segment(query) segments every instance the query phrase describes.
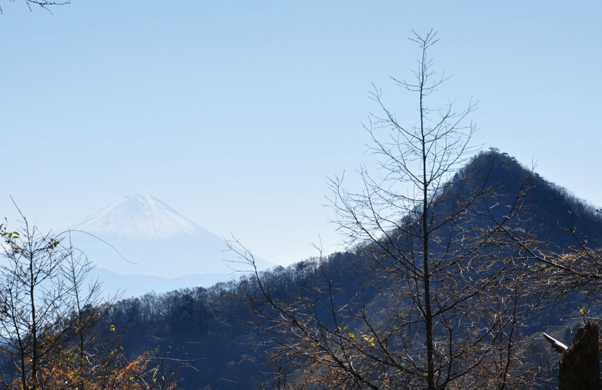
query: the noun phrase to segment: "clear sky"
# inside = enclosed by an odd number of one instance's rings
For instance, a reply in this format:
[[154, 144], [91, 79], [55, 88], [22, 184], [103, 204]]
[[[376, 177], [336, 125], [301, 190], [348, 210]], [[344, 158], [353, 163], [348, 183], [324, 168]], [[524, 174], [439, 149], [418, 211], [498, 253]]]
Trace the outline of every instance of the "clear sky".
[[431, 52], [437, 69], [453, 76], [438, 93], [464, 104], [473, 97], [480, 105], [472, 117], [480, 127], [473, 144], [496, 147], [529, 166], [535, 162], [537, 173], [596, 205], [602, 206], [601, 155], [602, 65], [602, 1], [543, 1], [259, 0], [103, 1], [75, 0], [69, 5], [30, 12], [23, 1], [0, 0], [4, 13], [0, 19], [0, 215], [16, 220], [11, 194], [26, 215], [46, 230], [62, 228], [130, 193], [152, 194], [206, 229], [222, 236], [235, 235], [258, 256], [284, 265], [318, 254], [311, 244], [321, 241], [326, 253], [338, 249], [340, 238], [330, 222], [334, 211], [327, 206], [327, 178], [344, 173], [351, 189], [355, 185], [353, 171], [373, 158], [366, 150], [367, 136], [361, 125], [377, 107], [369, 98], [372, 83], [381, 88], [390, 108], [412, 123], [417, 100], [393, 85], [388, 76], [407, 80], [420, 52], [407, 38], [413, 30], [422, 34], [434, 28], [441, 39]]

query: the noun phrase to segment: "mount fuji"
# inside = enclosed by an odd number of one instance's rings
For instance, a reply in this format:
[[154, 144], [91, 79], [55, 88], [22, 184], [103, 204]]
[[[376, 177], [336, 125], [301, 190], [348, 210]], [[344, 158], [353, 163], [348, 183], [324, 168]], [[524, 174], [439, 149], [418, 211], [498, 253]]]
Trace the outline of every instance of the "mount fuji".
[[[72, 244], [84, 253], [97, 267], [93, 273], [104, 283], [103, 290], [113, 292], [118, 289], [126, 291], [127, 296], [140, 295], [149, 291], [163, 292], [179, 288], [200, 286], [207, 287], [219, 281], [226, 281], [235, 277], [237, 271], [249, 271], [249, 267], [228, 260], [236, 260], [235, 254], [229, 252], [225, 241], [186, 218], [160, 200], [151, 195], [137, 195], [126, 196], [114, 203], [76, 222], [69, 227]], [[258, 259], [258, 267], [263, 270], [274, 265]]]
[[107, 234], [136, 239], [165, 239], [180, 235], [197, 236], [208, 235], [207, 231], [181, 215], [160, 200], [149, 195], [137, 195], [127, 196], [74, 224], [71, 229], [85, 231], [95, 234]]

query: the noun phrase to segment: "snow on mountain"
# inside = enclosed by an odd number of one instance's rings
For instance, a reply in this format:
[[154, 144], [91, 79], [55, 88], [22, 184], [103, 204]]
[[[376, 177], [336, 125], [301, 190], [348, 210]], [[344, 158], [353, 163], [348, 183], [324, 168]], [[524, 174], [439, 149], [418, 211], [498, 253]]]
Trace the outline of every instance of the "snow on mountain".
[[137, 195], [126, 196], [96, 213], [76, 222], [70, 229], [84, 231], [94, 234], [110, 234], [120, 237], [139, 238], [162, 239], [180, 235], [198, 236], [202, 228], [184, 217], [158, 199], [149, 195]]
[[[178, 288], [193, 287], [191, 275], [204, 275], [213, 274], [214, 280], [217, 274], [223, 275], [223, 280], [229, 280], [240, 271], [249, 271], [251, 267], [227, 260], [237, 260], [237, 256], [229, 251], [225, 241], [184, 217], [162, 201], [149, 195], [134, 195], [126, 197], [71, 225], [71, 238], [74, 246], [84, 252], [97, 267], [119, 275], [121, 289], [127, 289], [127, 276], [145, 276], [149, 282], [148, 291], [159, 291], [166, 288], [155, 284], [172, 278], [170, 286], [175, 285], [173, 279], [179, 280]], [[265, 269], [274, 265], [259, 259], [259, 268]]]

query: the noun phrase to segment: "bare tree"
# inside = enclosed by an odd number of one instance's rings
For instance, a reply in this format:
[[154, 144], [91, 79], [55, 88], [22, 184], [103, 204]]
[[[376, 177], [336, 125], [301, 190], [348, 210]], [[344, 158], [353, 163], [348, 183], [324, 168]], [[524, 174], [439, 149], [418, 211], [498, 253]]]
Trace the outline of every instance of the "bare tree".
[[0, 291], [2, 298], [2, 312], [0, 318], [0, 331], [4, 341], [0, 347], [3, 353], [17, 356], [20, 387], [25, 390], [39, 388], [41, 379], [41, 363], [46, 355], [52, 350], [65, 334], [65, 331], [48, 338], [49, 333], [55, 334], [53, 326], [62, 322], [69, 316], [72, 306], [67, 302], [74, 286], [67, 285], [61, 275], [64, 263], [70, 254], [68, 249], [61, 246], [59, 240], [53, 236], [41, 234], [35, 227], [31, 228], [25, 217], [22, 232], [6, 232], [4, 225], [1, 233], [6, 242], [2, 245], [4, 261], [0, 268]]
[[70, 239], [64, 240], [65, 235], [41, 234], [36, 227], [31, 227], [27, 219], [21, 214], [24, 226], [18, 231], [9, 231], [5, 224], [0, 225], [0, 253], [3, 257], [0, 261], [0, 358], [5, 371], [0, 378], [0, 384], [3, 389], [37, 390], [42, 389], [172, 389], [176, 388], [178, 379], [177, 367], [170, 363], [166, 355], [146, 352], [131, 359], [120, 345], [120, 331], [105, 321], [111, 309], [111, 303], [100, 300], [100, 283], [89, 278], [93, 265], [85, 255], [72, 247]]
[[[438, 298], [432, 296], [431, 288], [438, 281], [432, 279], [440, 270], [447, 269], [451, 262], [447, 258], [442, 265], [433, 255], [432, 245], [437, 231], [445, 228], [447, 223], [456, 219], [464, 210], [463, 206], [443, 220], [436, 220], [433, 212], [444, 198], [439, 195], [445, 182], [467, 155], [469, 141], [476, 128], [472, 122], [465, 126], [462, 121], [476, 108], [472, 103], [462, 111], [455, 111], [452, 103], [442, 110], [434, 110], [428, 107], [426, 100], [443, 82], [444, 78], [435, 78], [431, 60], [427, 55], [428, 49], [437, 42], [434, 33], [428, 33], [424, 38], [416, 35], [411, 39], [420, 46], [422, 52], [413, 82], [395, 80], [398, 85], [418, 95], [418, 124], [407, 126], [401, 123], [383, 102], [381, 92], [377, 90], [371, 95], [381, 108], [384, 116], [372, 116], [373, 121], [367, 129], [372, 136], [373, 152], [382, 157], [379, 162], [386, 175], [381, 178], [373, 178], [365, 169], [360, 172], [366, 189], [362, 194], [351, 194], [343, 190], [341, 181], [335, 179], [331, 184], [336, 195], [335, 202], [338, 211], [340, 230], [354, 241], [367, 239], [391, 257], [393, 266], [409, 273], [413, 285], [408, 286], [410, 290], [418, 291], [418, 295], [412, 297], [424, 321], [425, 340], [427, 363], [425, 373], [429, 389], [435, 389], [435, 329], [433, 303]], [[402, 232], [418, 243], [400, 247], [397, 237], [390, 235]], [[408, 196], [398, 192], [399, 183], [410, 183], [414, 192]], [[401, 215], [408, 215], [409, 226], [397, 223]], [[379, 132], [382, 128], [388, 132], [384, 142]], [[375, 258], [381, 258], [380, 252]]]
[[[421, 53], [412, 83], [392, 78], [397, 85], [416, 95], [419, 102], [415, 124], [406, 125], [385, 105], [381, 91], [376, 88], [372, 95], [382, 114], [371, 116], [367, 127], [379, 167], [377, 176], [362, 167], [363, 192], [346, 192], [341, 179], [330, 180], [338, 226], [353, 252], [345, 261], [354, 263], [355, 274], [351, 276], [343, 264], [335, 268], [330, 260], [319, 262], [312, 277], [295, 284], [293, 303], [275, 297], [269, 281], [256, 274], [261, 298], [252, 297], [257, 322], [273, 341], [271, 360], [278, 363], [278, 382], [270, 386], [281, 388], [342, 388], [353, 389], [426, 388], [430, 390], [449, 388], [529, 388], [537, 375], [537, 368], [524, 358], [529, 351], [522, 337], [522, 327], [533, 313], [540, 298], [523, 276], [521, 266], [529, 260], [524, 251], [536, 241], [521, 196], [527, 188], [528, 176], [521, 178], [512, 188], [496, 189], [499, 153], [483, 153], [472, 159], [478, 170], [459, 169], [474, 151], [469, 144], [477, 126], [467, 119], [476, 106], [471, 100], [464, 109], [456, 110], [453, 100], [441, 109], [430, 108], [428, 101], [447, 78], [435, 75], [428, 53], [437, 40], [433, 31], [423, 36], [415, 35], [410, 39], [420, 47]], [[348, 284], [361, 285], [343, 300], [340, 295]], [[247, 252], [239, 254], [253, 264], [252, 256]]]

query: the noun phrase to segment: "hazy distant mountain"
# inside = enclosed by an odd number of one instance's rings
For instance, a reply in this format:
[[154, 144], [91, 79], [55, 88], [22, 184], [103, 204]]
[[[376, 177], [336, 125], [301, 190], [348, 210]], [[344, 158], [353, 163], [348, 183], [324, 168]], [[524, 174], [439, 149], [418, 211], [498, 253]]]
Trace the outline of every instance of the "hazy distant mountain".
[[[185, 287], [206, 286], [210, 281], [229, 280], [240, 271], [247, 271], [249, 267], [231, 261], [237, 259], [236, 255], [228, 250], [225, 240], [213, 234], [186, 218], [158, 199], [149, 195], [134, 195], [125, 197], [93, 214], [86, 217], [71, 225], [73, 245], [82, 250], [100, 269], [95, 273], [105, 280], [106, 290], [113, 291], [109, 286], [121, 286], [121, 290], [129, 287], [130, 292], [143, 290], [156, 292]], [[260, 259], [257, 264], [263, 269], [274, 265]], [[111, 273], [120, 275], [109, 280]], [[130, 279], [125, 275], [133, 275]], [[212, 276], [201, 277], [208, 274]]]
[[199, 226], [181, 215], [160, 200], [149, 195], [137, 195], [127, 196], [91, 215], [75, 223], [71, 228], [88, 232], [94, 234], [111, 234], [119, 237], [153, 239], [165, 239], [175, 236], [183, 235], [192, 236], [199, 236], [211, 234]]

